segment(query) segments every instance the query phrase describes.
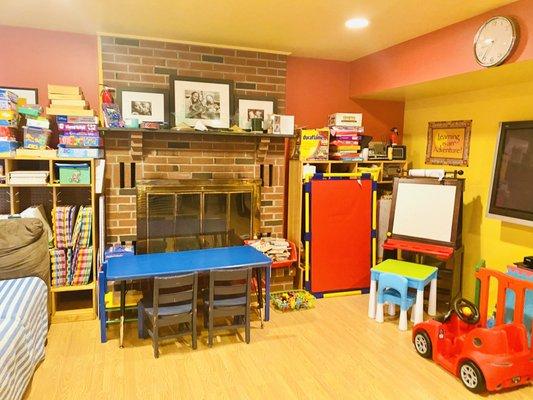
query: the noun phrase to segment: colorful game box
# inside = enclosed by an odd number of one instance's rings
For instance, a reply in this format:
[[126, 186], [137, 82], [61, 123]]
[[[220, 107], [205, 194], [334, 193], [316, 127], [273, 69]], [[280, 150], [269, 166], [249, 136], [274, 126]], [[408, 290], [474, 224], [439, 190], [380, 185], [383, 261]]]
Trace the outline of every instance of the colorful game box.
[[302, 161], [307, 161], [328, 160], [329, 154], [329, 128], [323, 128], [321, 129], [303, 129], [300, 131], [299, 142], [299, 159]]

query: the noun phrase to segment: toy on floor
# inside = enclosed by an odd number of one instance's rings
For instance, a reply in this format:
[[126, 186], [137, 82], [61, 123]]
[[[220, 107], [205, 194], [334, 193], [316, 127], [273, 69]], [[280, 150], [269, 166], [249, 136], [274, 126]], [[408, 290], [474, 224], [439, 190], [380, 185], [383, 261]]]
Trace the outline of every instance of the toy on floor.
[[[413, 341], [416, 351], [423, 357], [431, 359], [460, 378], [466, 388], [475, 393], [480, 393], [529, 384], [533, 378], [533, 350], [528, 347], [527, 334], [522, 318], [526, 290], [533, 290], [533, 282], [528, 282], [514, 278], [497, 271], [482, 269], [475, 274], [481, 281], [480, 309], [466, 299], [456, 299], [451, 310], [442, 318], [429, 320], [415, 325], [413, 329]], [[516, 303], [514, 319], [517, 323], [504, 323], [504, 307], [496, 307], [495, 327], [487, 329], [487, 308], [490, 277], [498, 280], [498, 302], [504, 302], [506, 291], [513, 290], [516, 297]]]
[[307, 291], [303, 290], [294, 290], [294, 291], [271, 293], [271, 299], [273, 304], [275, 308], [283, 312], [296, 310], [309, 309], [314, 308], [315, 304], [315, 297]]

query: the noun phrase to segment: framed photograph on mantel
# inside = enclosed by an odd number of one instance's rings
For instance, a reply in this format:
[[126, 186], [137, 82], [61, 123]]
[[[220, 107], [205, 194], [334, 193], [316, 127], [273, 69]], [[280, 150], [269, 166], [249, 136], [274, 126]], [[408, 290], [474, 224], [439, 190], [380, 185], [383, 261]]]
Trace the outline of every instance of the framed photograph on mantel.
[[18, 96], [20, 98], [25, 98], [26, 100], [26, 104], [38, 104], [38, 89], [36, 88], [28, 88], [14, 87], [0, 86], [0, 89], [6, 89], [12, 92]]
[[233, 105], [233, 81], [198, 78], [194, 77], [170, 76], [171, 100], [171, 111], [175, 113], [174, 124], [184, 123], [192, 127], [199, 121], [207, 127], [218, 128], [230, 128]]
[[166, 89], [139, 87], [118, 87], [116, 90], [116, 101], [120, 108], [123, 120], [134, 118], [140, 122], [169, 122], [169, 91]]
[[[241, 129], [251, 129], [251, 124], [250, 120], [253, 118], [259, 118], [264, 120], [262, 121], [267, 121], [271, 115], [276, 114], [276, 98], [272, 97], [260, 97], [238, 96], [236, 100], [236, 107], [238, 111], [238, 124]], [[265, 130], [265, 123], [263, 123], [263, 127]]]
[[468, 166], [468, 161], [470, 142], [472, 120], [461, 120], [457, 121], [451, 121], [429, 122], [428, 126], [426, 154], [426, 164], [450, 165], [461, 166]]

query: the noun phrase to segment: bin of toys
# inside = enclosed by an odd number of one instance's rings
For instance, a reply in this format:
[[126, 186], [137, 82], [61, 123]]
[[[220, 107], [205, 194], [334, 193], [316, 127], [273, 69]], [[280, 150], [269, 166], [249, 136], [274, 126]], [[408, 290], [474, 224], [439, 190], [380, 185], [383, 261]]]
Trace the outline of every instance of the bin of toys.
[[273, 292], [270, 296], [273, 307], [280, 311], [285, 312], [297, 310], [301, 310], [310, 309], [315, 307], [315, 302], [316, 298], [311, 294], [305, 290], [292, 290], [288, 291]]

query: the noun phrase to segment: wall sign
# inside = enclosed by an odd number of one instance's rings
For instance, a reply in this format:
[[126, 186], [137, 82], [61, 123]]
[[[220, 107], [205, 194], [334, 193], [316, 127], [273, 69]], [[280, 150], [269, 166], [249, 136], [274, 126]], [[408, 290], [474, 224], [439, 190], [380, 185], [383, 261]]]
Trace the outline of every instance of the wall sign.
[[456, 165], [467, 166], [469, 153], [471, 129], [472, 120], [463, 120], [459, 121], [450, 121], [428, 122], [428, 130], [426, 154], [426, 164], [433, 164]]

